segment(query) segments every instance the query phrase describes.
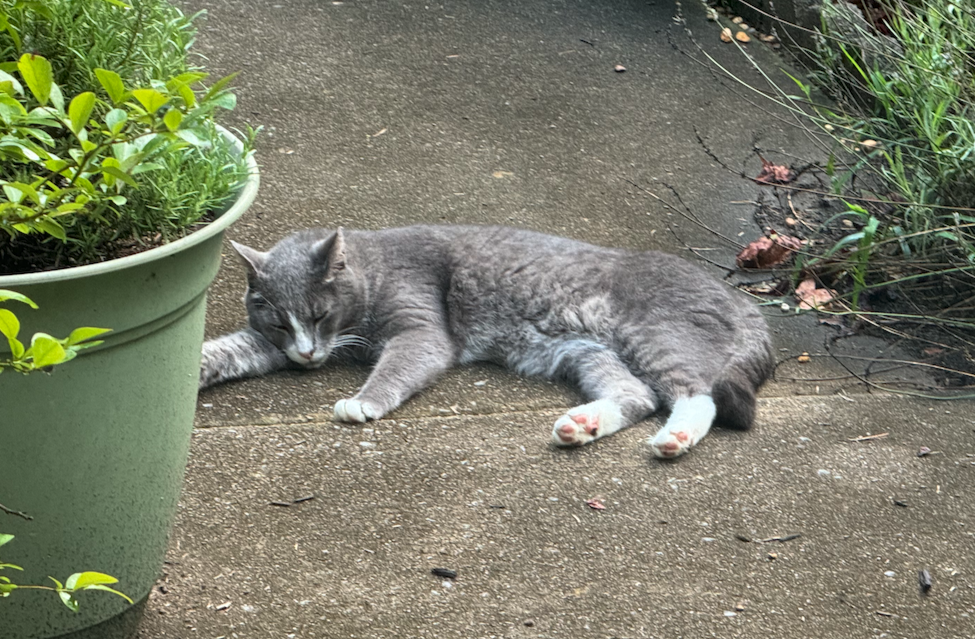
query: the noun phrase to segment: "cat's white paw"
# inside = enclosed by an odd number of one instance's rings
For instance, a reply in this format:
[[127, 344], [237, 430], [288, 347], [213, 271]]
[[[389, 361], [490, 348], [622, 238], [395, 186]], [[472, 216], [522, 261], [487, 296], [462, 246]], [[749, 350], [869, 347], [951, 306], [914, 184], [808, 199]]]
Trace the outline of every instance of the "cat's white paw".
[[339, 400], [334, 407], [334, 417], [337, 421], [356, 423], [363, 423], [369, 420], [376, 419], [382, 416], [379, 411], [373, 404], [353, 398]]
[[678, 398], [664, 427], [647, 441], [654, 455], [659, 458], [673, 458], [683, 455], [699, 442], [708, 433], [715, 416], [716, 409], [711, 396], [698, 395], [690, 398]]
[[614, 433], [623, 426], [623, 418], [618, 406], [609, 400], [597, 400], [597, 401], [573, 408], [555, 422], [552, 435], [553, 441], [557, 446], [581, 446], [601, 437]]
[[659, 458], [674, 458], [682, 455], [689, 451], [691, 447], [697, 443], [690, 432], [683, 430], [672, 432], [665, 428], [647, 441], [654, 455]]

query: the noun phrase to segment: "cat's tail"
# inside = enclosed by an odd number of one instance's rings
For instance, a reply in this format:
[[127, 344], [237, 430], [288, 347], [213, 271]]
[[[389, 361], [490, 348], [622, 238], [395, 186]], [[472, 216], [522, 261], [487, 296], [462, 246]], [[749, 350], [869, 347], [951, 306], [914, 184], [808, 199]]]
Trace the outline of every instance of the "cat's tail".
[[774, 371], [774, 355], [764, 319], [758, 310], [751, 306], [750, 312], [743, 313], [743, 328], [736, 345], [737, 349], [712, 387], [712, 397], [716, 407], [715, 422], [723, 427], [742, 430], [750, 429], [755, 416], [756, 392]]

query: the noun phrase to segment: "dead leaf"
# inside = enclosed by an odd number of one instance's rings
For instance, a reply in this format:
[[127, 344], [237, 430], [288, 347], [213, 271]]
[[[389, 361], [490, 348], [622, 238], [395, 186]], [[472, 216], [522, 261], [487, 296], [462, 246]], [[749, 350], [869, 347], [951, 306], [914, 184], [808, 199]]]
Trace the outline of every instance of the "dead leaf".
[[720, 34], [720, 39], [724, 42], [729, 44], [732, 40], [732, 32], [730, 28], [724, 27]]
[[738, 16], [737, 16], [732, 19], [732, 22], [736, 24], [740, 24], [744, 21], [742, 17]]
[[827, 308], [829, 304], [835, 296], [835, 292], [829, 289], [820, 288], [816, 288], [816, 283], [812, 278], [808, 278], [800, 283], [796, 288], [795, 295], [800, 302], [799, 309], [812, 310], [818, 308]]
[[601, 499], [594, 498], [586, 501], [586, 504], [591, 508], [595, 510], [604, 510], [606, 508]]
[[793, 252], [800, 249], [803, 241], [791, 236], [773, 233], [750, 243], [735, 257], [738, 268], [750, 268], [761, 269], [770, 268], [781, 264], [787, 260]]
[[810, 354], [809, 356], [808, 352], [804, 352], [796, 358], [799, 363], [807, 363], [812, 360], [811, 359]]
[[744, 31], [740, 31], [735, 34], [735, 38], [740, 42], [747, 43], [751, 41], [751, 38]]
[[756, 178], [756, 181], [772, 184], [786, 184], [795, 180], [796, 176], [794, 172], [789, 168], [783, 165], [777, 165], [759, 156], [762, 163], [762, 170]]
[[738, 286], [750, 293], [758, 295], [780, 295], [784, 294], [789, 283], [787, 279], [781, 279], [777, 280], [767, 280]]

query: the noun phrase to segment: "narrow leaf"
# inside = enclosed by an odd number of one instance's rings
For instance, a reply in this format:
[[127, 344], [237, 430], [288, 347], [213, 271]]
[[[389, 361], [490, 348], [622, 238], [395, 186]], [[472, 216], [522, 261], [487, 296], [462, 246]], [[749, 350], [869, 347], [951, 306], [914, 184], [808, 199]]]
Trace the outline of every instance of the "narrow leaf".
[[75, 345], [111, 331], [111, 329], [88, 327], [81, 327], [73, 330], [67, 339], [67, 345], [70, 346]]
[[19, 293], [5, 289], [0, 289], [0, 302], [12, 300], [27, 304], [34, 309], [38, 309], [38, 306], [29, 298]]
[[128, 174], [116, 167], [112, 166], [103, 166], [101, 168], [102, 172], [122, 181], [136, 188], [139, 184]]
[[55, 220], [45, 216], [34, 220], [31, 224], [37, 229], [64, 242], [67, 238], [66, 234], [62, 226]]
[[11, 534], [0, 534], [0, 546], [2, 546], [9, 542], [15, 538], [15, 536]]
[[130, 604], [134, 604], [133, 600], [129, 597], [123, 593], [117, 590], [108, 587], [104, 585], [92, 585], [83, 589], [87, 590], [100, 590], [112, 593], [126, 600]]
[[224, 89], [238, 74], [238, 71], [218, 80], [213, 86], [212, 85], [205, 95], [204, 101], [207, 101]]

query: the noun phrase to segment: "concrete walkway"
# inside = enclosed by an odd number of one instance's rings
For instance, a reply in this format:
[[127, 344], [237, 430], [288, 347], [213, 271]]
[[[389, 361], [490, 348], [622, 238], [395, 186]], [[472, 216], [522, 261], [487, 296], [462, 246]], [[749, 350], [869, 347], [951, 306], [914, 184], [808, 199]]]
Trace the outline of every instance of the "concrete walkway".
[[[827, 327], [773, 310], [769, 313], [783, 359], [808, 350], [811, 364], [786, 363], [764, 394], [752, 433], [715, 432], [688, 456], [670, 464], [652, 460], [642, 441], [657, 424], [645, 424], [578, 451], [557, 450], [547, 443], [552, 422], [575, 400], [570, 390], [479, 366], [455, 371], [396, 413], [365, 428], [331, 423], [331, 404], [354, 393], [368, 371], [335, 367], [231, 384], [202, 393], [187, 482], [164, 576], [150, 599], [140, 638], [299, 637], [837, 637], [971, 637], [975, 632], [975, 406], [867, 393], [822, 350]], [[216, 74], [242, 69], [235, 121], [266, 125], [258, 147], [263, 189], [252, 212], [230, 232], [233, 239], [264, 249], [294, 229], [310, 226], [382, 227], [420, 222], [507, 223], [616, 246], [685, 252], [692, 245], [718, 264], [732, 264], [735, 249], [702, 227], [743, 242], [758, 236], [749, 205], [758, 187], [719, 167], [697, 140], [729, 166], [758, 174], [754, 145], [778, 162], [816, 155], [811, 140], [698, 61], [706, 58], [677, 21], [676, 2], [558, 0], [450, 2], [193, 0], [186, 9], [210, 12], [197, 47]], [[243, 326], [243, 272], [230, 252], [210, 297], [210, 336]], [[687, 1], [682, 13], [695, 40], [723, 65], [757, 86], [761, 78], [705, 18], [703, 5]], [[879, 340], [856, 339], [840, 347], [869, 358], [889, 351]], [[675, 192], [704, 226], [665, 208], [641, 188], [679, 206]], [[771, 74], [781, 62], [752, 43], [752, 51]], [[926, 595], [918, 590], [918, 571], [928, 570], [935, 584]], [[455, 581], [431, 575], [437, 567], [458, 571]], [[937, 453], [916, 457], [922, 445]], [[586, 505], [601, 498], [604, 511]]]

